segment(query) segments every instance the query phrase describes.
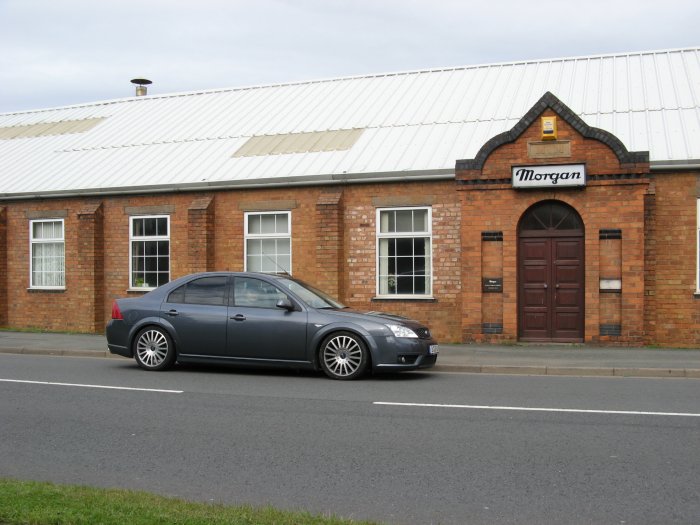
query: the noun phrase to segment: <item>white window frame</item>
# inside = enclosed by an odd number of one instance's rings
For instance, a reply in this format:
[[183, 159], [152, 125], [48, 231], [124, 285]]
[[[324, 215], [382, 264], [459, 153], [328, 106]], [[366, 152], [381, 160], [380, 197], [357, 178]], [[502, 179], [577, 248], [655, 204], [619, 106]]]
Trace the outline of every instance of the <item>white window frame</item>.
[[[432, 208], [429, 206], [408, 206], [406, 207], [397, 207], [377, 208], [376, 215], [376, 297], [380, 299], [410, 299], [414, 300], [429, 299], [433, 299], [433, 281], [434, 277], [433, 262]], [[429, 255], [426, 255], [426, 266], [429, 265], [429, 277], [426, 292], [422, 294], [381, 294], [380, 255], [380, 243], [382, 239], [396, 239], [398, 238], [427, 238], [427, 242], [429, 247]], [[427, 210], [427, 230], [419, 232], [418, 231], [408, 232], [389, 232], [383, 233], [381, 230], [381, 217], [383, 212], [398, 211], [412, 211]]]
[[[63, 218], [48, 218], [46, 219], [38, 219], [29, 221], [29, 273], [30, 289], [64, 290], [66, 281], [65, 252], [65, 222]], [[63, 261], [60, 272], [62, 279], [62, 284], [58, 285], [50, 285], [36, 284], [34, 281], [34, 250], [35, 246], [43, 244], [60, 244], [62, 245], [63, 249], [62, 257]], [[38, 223], [61, 223], [62, 236], [58, 237], [34, 239], [34, 225]]]
[[[143, 286], [136, 286], [134, 277], [133, 258], [133, 243], [136, 241], [151, 241], [155, 242], [168, 241], [168, 269], [167, 282], [171, 281], [171, 244], [170, 240], [171, 226], [170, 215], [136, 215], [129, 218], [129, 289], [132, 290], [146, 291], [155, 289], [155, 287]], [[167, 231], [167, 235], [137, 236], [134, 235], [134, 221], [146, 219], [162, 219], [166, 218]]]
[[[244, 220], [244, 271], [261, 271], [261, 273], [280, 274], [292, 274], [293, 262], [292, 251], [292, 228], [291, 211], [285, 211], [280, 210], [276, 211], [262, 211], [246, 212]], [[248, 268], [248, 240], [270, 240], [287, 239], [289, 243], [289, 268], [285, 271], [278, 265], [277, 258], [277, 254], [274, 254], [276, 270], [272, 271], [263, 272], [260, 270], [252, 270]], [[287, 219], [287, 233], [269, 233], [265, 234], [261, 233], [257, 234], [253, 234], [249, 233], [249, 221], [252, 216], [263, 216], [265, 215], [284, 215]]]

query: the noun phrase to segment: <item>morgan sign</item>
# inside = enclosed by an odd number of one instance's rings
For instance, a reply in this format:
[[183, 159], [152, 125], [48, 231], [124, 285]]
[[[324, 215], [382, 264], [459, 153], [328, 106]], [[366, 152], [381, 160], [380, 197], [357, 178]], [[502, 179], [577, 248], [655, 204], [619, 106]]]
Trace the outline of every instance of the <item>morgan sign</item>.
[[512, 167], [512, 183], [514, 188], [545, 188], [568, 187], [578, 187], [586, 185], [585, 165], [581, 164], [575, 164], [571, 165], [521, 166], [516, 166]]

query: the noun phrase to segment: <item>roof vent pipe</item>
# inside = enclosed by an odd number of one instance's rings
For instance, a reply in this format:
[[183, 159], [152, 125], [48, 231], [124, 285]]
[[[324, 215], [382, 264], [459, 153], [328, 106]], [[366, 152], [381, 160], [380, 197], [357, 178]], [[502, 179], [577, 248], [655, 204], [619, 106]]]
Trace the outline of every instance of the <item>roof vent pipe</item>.
[[131, 80], [131, 83], [137, 87], [135, 92], [136, 96], [143, 96], [147, 95], [147, 86], [153, 83], [152, 81], [144, 78], [136, 78]]

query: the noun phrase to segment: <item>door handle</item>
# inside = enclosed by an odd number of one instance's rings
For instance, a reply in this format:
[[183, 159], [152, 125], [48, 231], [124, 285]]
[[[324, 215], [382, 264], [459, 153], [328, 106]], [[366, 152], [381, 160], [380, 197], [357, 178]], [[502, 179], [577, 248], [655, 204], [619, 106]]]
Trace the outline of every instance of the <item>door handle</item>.
[[544, 289], [547, 289], [548, 287], [547, 283], [544, 283], [543, 285]]
[[179, 312], [176, 310], [172, 309], [167, 312], [168, 317], [169, 316], [174, 317], [179, 315]]
[[240, 321], [245, 321], [246, 319], [245, 315], [241, 314], [238, 314], [230, 318], [231, 320]]

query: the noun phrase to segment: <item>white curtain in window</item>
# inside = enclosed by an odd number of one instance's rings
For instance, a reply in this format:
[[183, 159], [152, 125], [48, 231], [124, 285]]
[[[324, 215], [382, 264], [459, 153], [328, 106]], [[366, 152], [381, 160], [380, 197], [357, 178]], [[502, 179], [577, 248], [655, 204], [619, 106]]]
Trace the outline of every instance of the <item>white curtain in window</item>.
[[37, 243], [33, 244], [32, 264], [32, 282], [33, 286], [42, 287], [61, 287], [65, 286], [64, 242], [54, 242], [52, 243]]

